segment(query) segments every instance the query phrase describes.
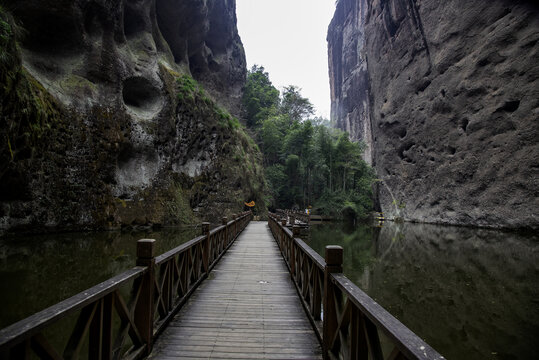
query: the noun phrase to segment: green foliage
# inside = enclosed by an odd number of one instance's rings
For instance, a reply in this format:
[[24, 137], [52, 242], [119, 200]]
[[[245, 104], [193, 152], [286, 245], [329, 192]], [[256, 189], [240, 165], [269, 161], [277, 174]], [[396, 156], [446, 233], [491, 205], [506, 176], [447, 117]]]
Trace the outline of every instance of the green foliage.
[[41, 146], [45, 146], [44, 135], [51, 129], [51, 124], [59, 118], [59, 107], [55, 101], [43, 87], [40, 83], [24, 70], [21, 64], [21, 59], [16, 39], [22, 35], [22, 30], [10, 13], [0, 6], [0, 181], [6, 172], [21, 160], [33, 158]]
[[283, 91], [282, 98], [280, 106], [280, 113], [288, 115], [291, 121], [300, 121], [304, 119], [308, 116], [314, 114], [314, 107], [311, 102], [300, 94], [301, 89], [293, 85], [288, 85], [290, 86], [285, 87]]
[[[365, 216], [372, 208], [372, 191], [371, 186], [374, 180], [374, 172], [362, 159], [364, 148], [363, 144], [350, 141], [348, 134], [339, 130], [328, 128], [329, 120], [318, 118], [306, 120], [308, 116], [313, 114], [314, 109], [309, 100], [300, 95], [300, 89], [294, 86], [287, 86], [283, 92], [276, 112], [274, 100], [267, 108], [256, 107], [257, 117], [247, 124], [253, 125], [262, 153], [269, 193], [266, 199], [269, 207], [276, 208], [305, 208], [312, 205], [319, 214], [339, 216], [345, 213], [360, 217]], [[262, 67], [254, 67], [248, 75], [259, 83], [270, 84], [268, 75]], [[244, 107], [248, 107], [252, 97], [261, 98], [256, 92], [252, 91], [244, 96]], [[262, 114], [270, 114], [261, 120]]]
[[[180, 182], [175, 182], [170, 186], [165, 205], [167, 220], [169, 223], [176, 224], [191, 224], [195, 222], [196, 218], [189, 204], [189, 195], [188, 191], [184, 190]], [[123, 202], [121, 206], [125, 207], [125, 201], [118, 199], [118, 201]]]
[[276, 199], [283, 199], [285, 194], [284, 193], [288, 182], [288, 178], [284, 170], [284, 166], [280, 164], [275, 164], [265, 168], [265, 174], [266, 180], [268, 184], [269, 194], [268, 200], [269, 204]]
[[264, 121], [275, 116], [280, 116], [281, 120], [286, 120], [285, 123], [289, 125], [296, 121], [302, 121], [308, 116], [314, 114], [314, 107], [311, 102], [300, 94], [301, 89], [293, 85], [288, 86], [284, 88], [280, 97], [279, 92], [272, 84], [269, 78], [269, 75], [262, 66], [254, 65], [248, 73], [245, 91], [242, 100], [247, 126], [257, 128], [263, 125]]
[[350, 141], [347, 133], [320, 125], [314, 125], [309, 121], [300, 122], [296, 121], [289, 127], [282, 121], [282, 117], [275, 117], [265, 120], [259, 134], [266, 167], [266, 176], [271, 189], [270, 206], [277, 208], [285, 208], [314, 206], [316, 212], [327, 215], [339, 216], [344, 212], [352, 213], [359, 217], [366, 215], [372, 208], [372, 194], [371, 185], [374, 179], [374, 171], [362, 160], [363, 144]]
[[181, 74], [176, 80], [177, 84], [178, 96], [181, 101], [189, 100], [194, 101], [196, 95], [200, 95], [204, 100], [209, 99], [205, 95], [203, 90], [198, 84], [190, 75], [186, 74]]
[[17, 60], [16, 52], [17, 50], [15, 40], [21, 36], [22, 30], [20, 26], [15, 21], [12, 15], [0, 5], [0, 68], [4, 68], [8, 66], [14, 66], [13, 62]]
[[12, 32], [11, 25], [7, 22], [2, 19], [0, 19], [0, 50], [3, 55], [6, 51], [7, 46], [12, 35]]
[[269, 75], [262, 66], [254, 65], [248, 73], [246, 85], [242, 101], [243, 103], [247, 125], [251, 127], [260, 125], [264, 119], [276, 114], [279, 103], [279, 91], [274, 87], [269, 79]]
[[[262, 159], [260, 150], [255, 142], [247, 133], [237, 118], [233, 116], [224, 108], [220, 106], [209, 96], [201, 85], [188, 74], [175, 74], [176, 84], [179, 101], [187, 111], [196, 112], [195, 116], [206, 120], [206, 124], [212, 128], [212, 132], [216, 132], [218, 137], [223, 140], [220, 150], [219, 173], [224, 174], [222, 181], [228, 182], [230, 193], [226, 194], [229, 200], [237, 201], [237, 208], [242, 209], [244, 201], [251, 200], [256, 201], [255, 212], [263, 215], [266, 211], [264, 204], [265, 181], [263, 169], [261, 165]], [[216, 195], [214, 191], [208, 193], [209, 186], [197, 186], [198, 183], [191, 187], [191, 196], [207, 196], [209, 200]], [[207, 179], [210, 184], [213, 180]]]
[[207, 94], [202, 86], [188, 74], [179, 74], [176, 78], [178, 98], [181, 102], [195, 103], [195, 108], [203, 107], [208, 108], [213, 111], [220, 125], [233, 130], [238, 129], [241, 127], [238, 119], [234, 117], [225, 109], [216, 104]]

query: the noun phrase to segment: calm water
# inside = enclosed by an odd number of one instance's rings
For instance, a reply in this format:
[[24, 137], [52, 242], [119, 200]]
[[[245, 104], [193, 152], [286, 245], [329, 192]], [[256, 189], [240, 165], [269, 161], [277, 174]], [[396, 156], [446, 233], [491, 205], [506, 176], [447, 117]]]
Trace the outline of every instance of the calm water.
[[341, 245], [344, 249], [344, 271], [347, 276], [391, 313], [449, 360], [479, 359], [536, 359], [537, 341], [539, 334], [539, 235], [520, 235], [491, 230], [418, 224], [402, 224], [388, 223], [381, 228], [361, 227], [349, 230], [340, 225], [321, 225], [313, 226], [306, 242], [323, 256], [325, 245]]
[[143, 238], [157, 239], [156, 254], [160, 254], [177, 246], [197, 236], [200, 230], [190, 229], [167, 229], [153, 232], [132, 232], [76, 233], [4, 238], [0, 238], [0, 329], [97, 284], [134, 266], [136, 261], [136, 241]]

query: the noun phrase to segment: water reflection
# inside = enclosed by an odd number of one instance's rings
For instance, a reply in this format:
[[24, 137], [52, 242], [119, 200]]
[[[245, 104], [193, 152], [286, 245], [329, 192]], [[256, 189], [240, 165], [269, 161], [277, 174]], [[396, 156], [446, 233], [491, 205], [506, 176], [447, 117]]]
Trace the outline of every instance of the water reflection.
[[136, 258], [136, 241], [142, 238], [152, 238], [157, 240], [157, 255], [184, 243], [197, 235], [196, 229], [165, 229], [160, 231], [134, 232], [75, 233], [4, 238], [0, 239], [0, 298], [0, 329], [92, 286], [134, 266]]
[[449, 359], [532, 359], [535, 352], [535, 340], [539, 330], [539, 269], [538, 262], [539, 240], [537, 235], [522, 235], [490, 230], [407, 223], [403, 224], [389, 223], [382, 228], [360, 227], [354, 230], [341, 229], [340, 225], [321, 225], [312, 228], [308, 243], [322, 255], [326, 244], [338, 244], [344, 247], [344, 271], [347, 276], [407, 326]]

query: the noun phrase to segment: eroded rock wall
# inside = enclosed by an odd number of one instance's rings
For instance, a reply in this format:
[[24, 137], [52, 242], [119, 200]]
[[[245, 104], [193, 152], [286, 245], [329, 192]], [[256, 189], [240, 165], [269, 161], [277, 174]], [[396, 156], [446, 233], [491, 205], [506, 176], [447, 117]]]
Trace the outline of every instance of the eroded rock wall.
[[328, 33], [332, 105], [332, 118], [338, 127], [351, 132], [352, 138], [366, 141], [369, 149], [366, 156], [378, 173], [378, 204], [388, 217], [399, 217], [413, 221], [500, 227], [539, 227], [539, 142], [539, 55], [539, 9], [532, 1], [398, 0], [340, 0]]
[[[153, 0], [121, 1], [96, 0], [56, 1], [29, 0], [25, 1], [5, 1], [1, 10], [3, 38], [9, 39], [9, 62], [0, 59], [6, 86], [1, 89], [2, 161], [0, 176], [0, 230], [19, 229], [38, 231], [45, 229], [96, 229], [135, 225], [170, 224], [195, 221], [195, 217], [219, 222], [220, 216], [240, 211], [245, 199], [258, 199], [263, 181], [258, 150], [227, 113], [238, 114], [246, 70], [243, 48], [236, 29], [235, 1]], [[23, 29], [15, 47], [17, 23]], [[233, 156], [241, 156], [241, 161], [233, 161]]]

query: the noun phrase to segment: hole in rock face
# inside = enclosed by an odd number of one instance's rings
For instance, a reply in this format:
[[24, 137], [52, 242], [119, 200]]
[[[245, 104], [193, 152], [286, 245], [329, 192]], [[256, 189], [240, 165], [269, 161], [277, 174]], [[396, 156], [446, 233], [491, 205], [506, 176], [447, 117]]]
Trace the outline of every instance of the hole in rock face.
[[469, 120], [465, 118], [460, 121], [459, 120], [459, 125], [461, 129], [465, 132], [466, 132], [469, 122]]
[[495, 111], [497, 112], [501, 111], [508, 112], [513, 112], [517, 110], [519, 108], [520, 102], [519, 100], [515, 100], [511, 101], [507, 101], [500, 107]]
[[126, 106], [137, 116], [145, 118], [150, 118], [159, 112], [163, 105], [163, 99], [158, 88], [153, 85], [148, 79], [141, 77], [133, 77], [125, 80], [123, 86], [123, 99]]
[[395, 129], [395, 132], [401, 139], [405, 137], [407, 135], [407, 131], [406, 128], [402, 127]]

